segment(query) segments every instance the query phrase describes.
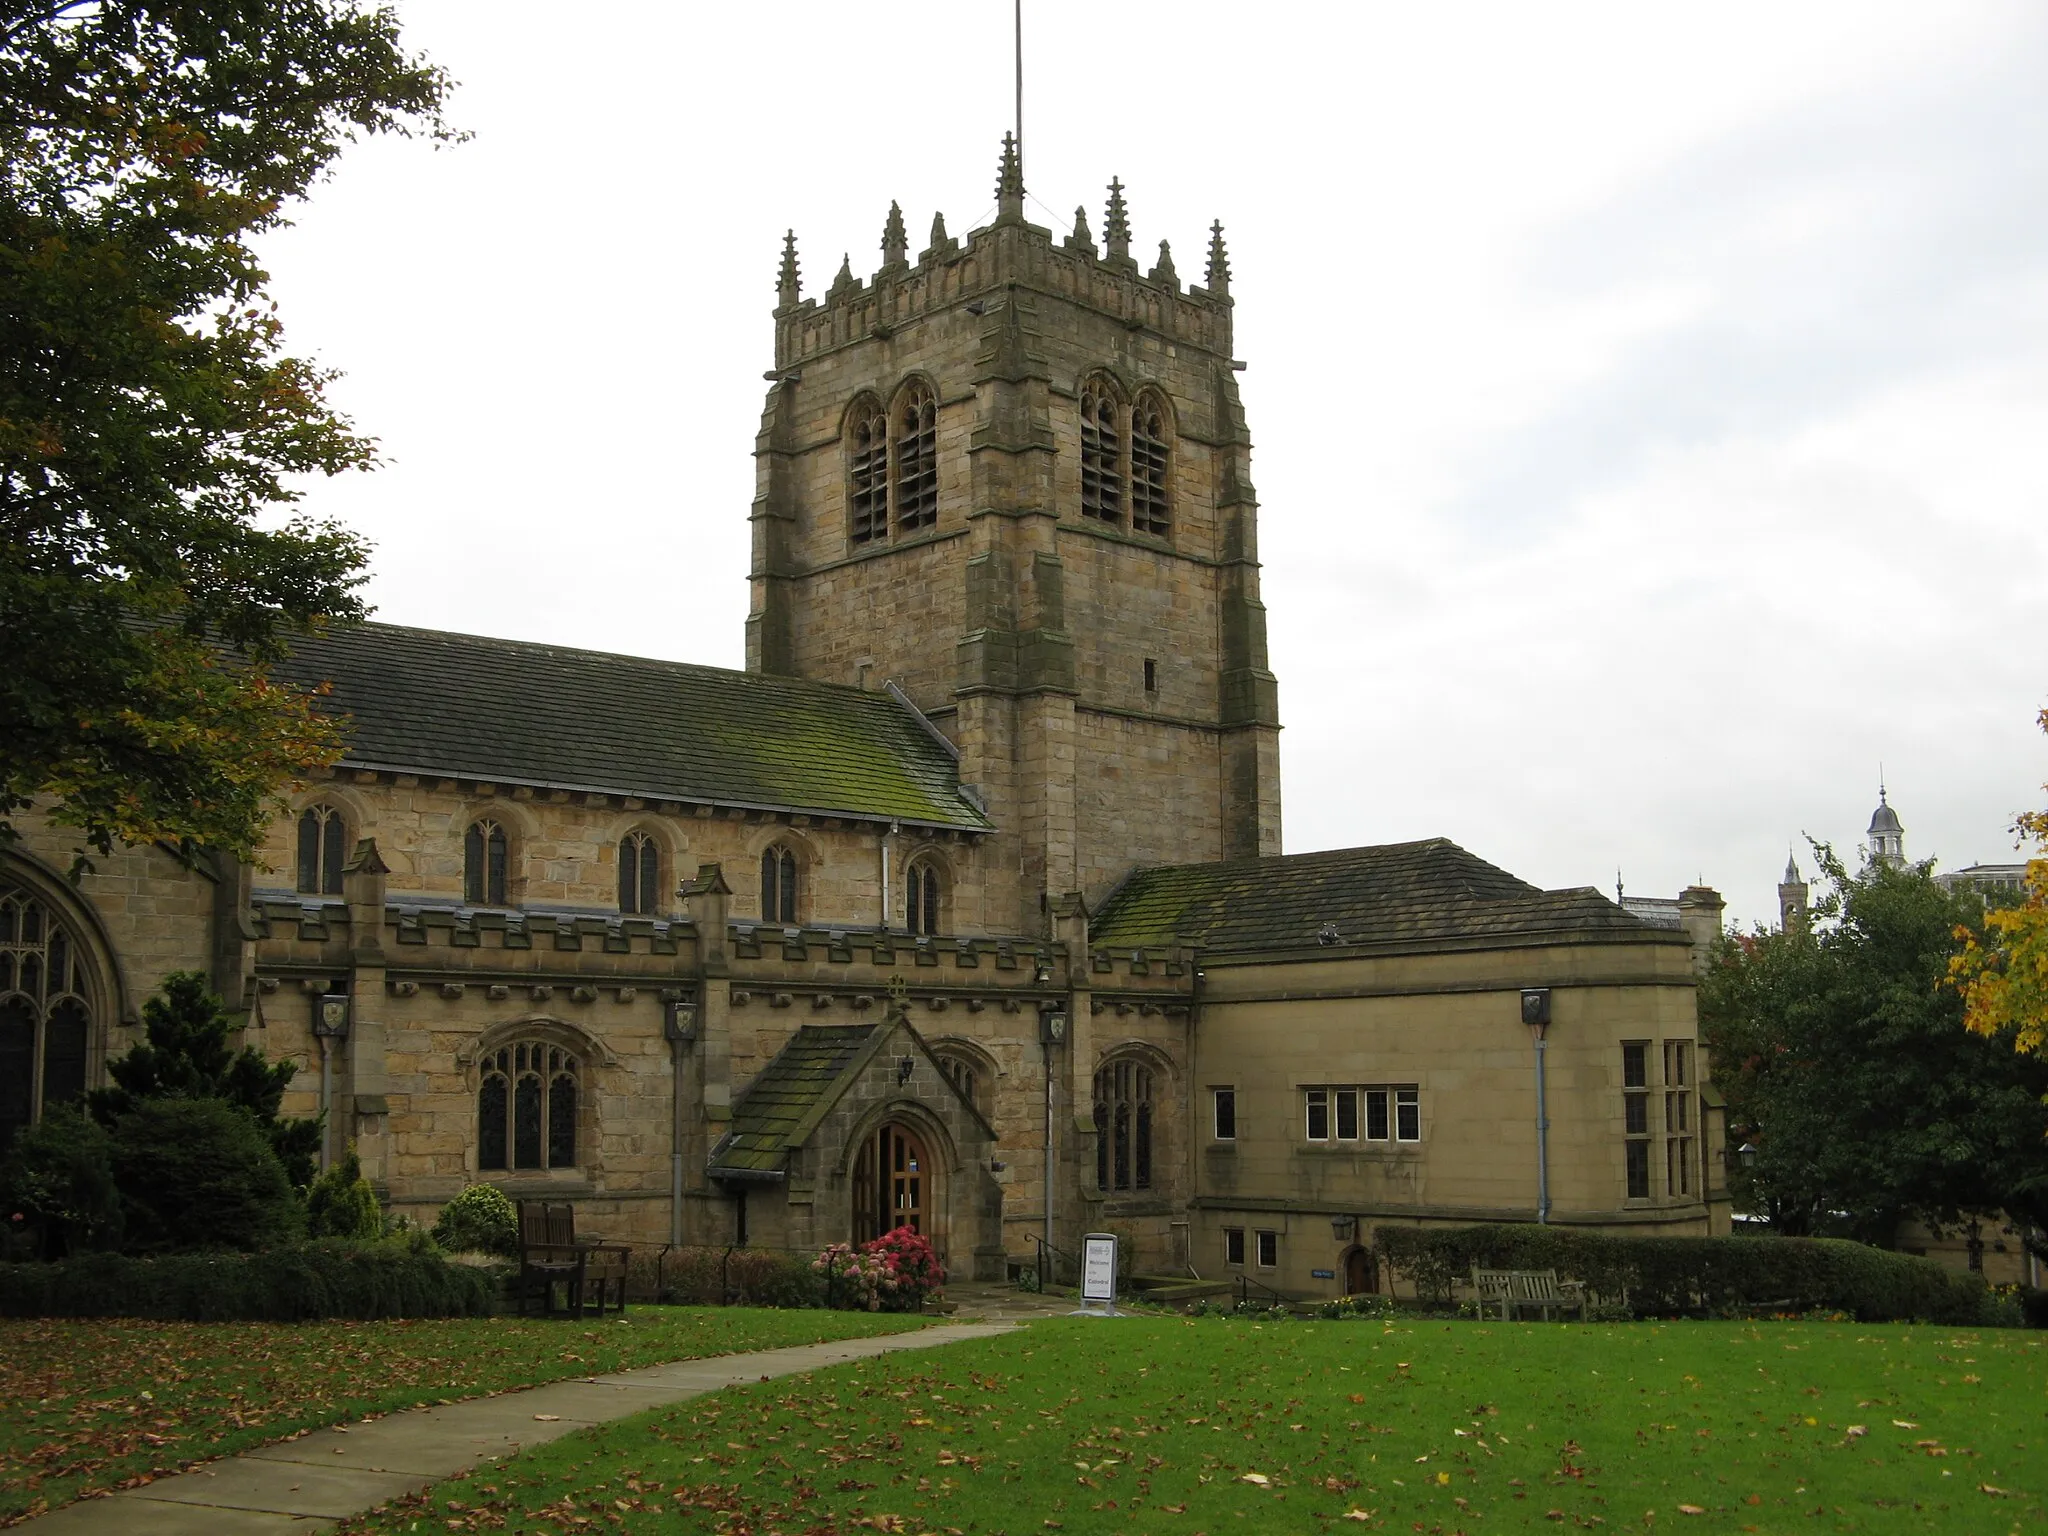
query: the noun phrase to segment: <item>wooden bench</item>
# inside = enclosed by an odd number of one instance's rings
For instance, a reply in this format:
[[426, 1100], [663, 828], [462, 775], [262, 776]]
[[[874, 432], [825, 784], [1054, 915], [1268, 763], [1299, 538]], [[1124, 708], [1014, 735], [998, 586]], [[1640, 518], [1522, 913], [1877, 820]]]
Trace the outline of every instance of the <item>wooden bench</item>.
[[1568, 1310], [1576, 1311], [1582, 1320], [1585, 1315], [1584, 1286], [1578, 1282], [1560, 1282], [1554, 1269], [1538, 1271], [1486, 1269], [1474, 1265], [1470, 1273], [1478, 1314], [1482, 1319], [1496, 1305], [1502, 1321], [1508, 1321], [1524, 1310], [1541, 1309], [1544, 1319], [1549, 1320], [1554, 1310], [1560, 1317]]
[[625, 1309], [625, 1289], [630, 1246], [576, 1237], [571, 1204], [521, 1200], [517, 1205], [520, 1243], [519, 1306], [523, 1313], [531, 1301], [548, 1315], [556, 1315], [556, 1286], [562, 1287], [567, 1316], [603, 1315], [609, 1302], [621, 1315]]

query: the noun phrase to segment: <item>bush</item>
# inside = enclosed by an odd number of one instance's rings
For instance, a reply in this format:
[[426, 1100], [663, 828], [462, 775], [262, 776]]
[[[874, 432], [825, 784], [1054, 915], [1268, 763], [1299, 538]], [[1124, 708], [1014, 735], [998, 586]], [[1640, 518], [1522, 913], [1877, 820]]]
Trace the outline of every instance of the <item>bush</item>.
[[57, 1259], [70, 1253], [118, 1247], [124, 1220], [112, 1165], [112, 1143], [106, 1132], [71, 1105], [51, 1108], [40, 1121], [18, 1134], [0, 1171], [0, 1218], [6, 1221], [11, 1257]]
[[129, 1252], [159, 1252], [206, 1248], [254, 1250], [290, 1242], [304, 1235], [305, 1211], [266, 1135], [248, 1113], [218, 1099], [142, 1101], [117, 1121], [112, 1134], [112, 1168], [122, 1198]]
[[907, 1227], [898, 1227], [854, 1249], [845, 1244], [830, 1245], [808, 1265], [824, 1289], [824, 1305], [870, 1311], [916, 1311], [926, 1297], [939, 1295], [945, 1276], [929, 1241]]
[[486, 1252], [513, 1258], [519, 1251], [517, 1216], [511, 1201], [495, 1186], [477, 1183], [465, 1188], [444, 1206], [432, 1231], [433, 1240], [448, 1252]]
[[817, 1307], [824, 1304], [823, 1286], [804, 1259], [786, 1252], [682, 1246], [658, 1255], [636, 1248], [629, 1265], [628, 1295], [648, 1296], [667, 1303], [708, 1305], [733, 1304], [791, 1308]]
[[1377, 1227], [1373, 1244], [1381, 1259], [1407, 1276], [1423, 1298], [1445, 1303], [1472, 1268], [1555, 1269], [1561, 1278], [1581, 1280], [1595, 1297], [1626, 1305], [1635, 1316], [1722, 1315], [1768, 1308], [1785, 1312], [1838, 1311], [1865, 1322], [1914, 1320], [1974, 1326], [1985, 1318], [1986, 1289], [1980, 1276], [1953, 1273], [1932, 1260], [1880, 1250], [1844, 1240], [1771, 1237], [1623, 1237], [1541, 1225], [1494, 1225], [1452, 1229]]
[[363, 1243], [334, 1239], [303, 1242], [254, 1254], [202, 1253], [139, 1257], [90, 1253], [52, 1264], [0, 1264], [0, 1316], [121, 1317], [200, 1321], [297, 1321], [330, 1318], [365, 1319], [483, 1315], [493, 1310], [500, 1280], [492, 1271], [451, 1263], [418, 1238]]
[[359, 1157], [352, 1144], [343, 1156], [316, 1178], [306, 1193], [307, 1228], [311, 1236], [369, 1240], [383, 1236], [384, 1220], [371, 1184], [362, 1176]]

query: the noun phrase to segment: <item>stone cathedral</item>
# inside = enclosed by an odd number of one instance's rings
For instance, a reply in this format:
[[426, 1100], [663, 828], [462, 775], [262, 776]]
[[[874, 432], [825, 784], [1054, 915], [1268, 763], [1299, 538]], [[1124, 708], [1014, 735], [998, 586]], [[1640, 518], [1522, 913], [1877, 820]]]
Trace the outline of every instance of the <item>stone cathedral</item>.
[[754, 503], [744, 672], [371, 623], [303, 642], [286, 668], [347, 720], [346, 757], [292, 798], [259, 861], [184, 869], [157, 847], [131, 847], [69, 881], [70, 839], [32, 811], [0, 858], [0, 1139], [94, 1082], [139, 1037], [140, 1006], [170, 969], [203, 969], [260, 1048], [301, 1063], [288, 1111], [326, 1114], [329, 1155], [352, 1141], [389, 1204], [422, 1220], [469, 1182], [576, 1204], [580, 1229], [641, 1243], [741, 1243], [804, 1251], [910, 1224], [932, 1237], [954, 1276], [988, 1278], [1111, 1230], [1147, 1269], [1255, 1279], [1304, 1297], [1374, 1288], [1373, 1225], [1535, 1219], [1661, 1233], [1727, 1230], [1720, 1104], [1695, 1041], [1694, 961], [1719, 919], [1711, 891], [1688, 892], [1668, 913], [1627, 910], [1591, 889], [1540, 890], [1446, 840], [1282, 854], [1278, 696], [1266, 649], [1249, 433], [1236, 382], [1230, 266], [1216, 225], [1200, 284], [1182, 284], [1166, 241], [1149, 267], [1135, 257], [1124, 188], [1112, 180], [1098, 246], [1084, 210], [1065, 236], [1027, 222], [1019, 161], [1005, 141], [994, 222], [955, 239], [939, 218], [916, 255], [892, 205], [876, 272], [804, 296], [793, 235], [782, 256]]

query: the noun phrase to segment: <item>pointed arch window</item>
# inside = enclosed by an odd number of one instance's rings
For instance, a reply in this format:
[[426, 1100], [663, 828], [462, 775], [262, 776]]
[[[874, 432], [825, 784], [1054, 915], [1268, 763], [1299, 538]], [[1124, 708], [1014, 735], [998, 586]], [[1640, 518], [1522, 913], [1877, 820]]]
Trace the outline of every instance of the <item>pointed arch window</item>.
[[297, 823], [297, 891], [303, 894], [340, 895], [343, 891], [342, 879], [347, 845], [345, 822], [340, 812], [332, 806], [321, 804], [308, 807], [300, 813]]
[[933, 935], [940, 931], [941, 878], [935, 865], [929, 859], [917, 859], [909, 865], [905, 879], [905, 928], [914, 935]]
[[51, 908], [27, 890], [0, 883], [0, 1149], [4, 1149], [16, 1132], [54, 1106], [78, 1100], [86, 1090], [94, 1021], [91, 987], [86, 958], [76, 937]]
[[465, 900], [473, 904], [500, 906], [507, 904], [509, 844], [504, 827], [493, 819], [483, 818], [472, 823], [466, 831], [464, 845], [464, 880]]
[[761, 862], [761, 911], [763, 920], [774, 923], [793, 924], [798, 921], [798, 865], [794, 855], [787, 847], [777, 844], [764, 851]]
[[634, 830], [621, 839], [619, 850], [619, 909], [623, 914], [655, 915], [658, 910], [660, 887], [660, 856], [658, 844], [652, 834]]
[[989, 1110], [983, 1094], [991, 1085], [982, 1064], [963, 1050], [940, 1048], [933, 1053], [942, 1072], [964, 1099], [986, 1116]]
[[551, 1042], [535, 1040], [509, 1043], [485, 1057], [478, 1093], [478, 1164], [480, 1171], [519, 1171], [571, 1167], [577, 1163], [580, 1063], [575, 1053]]
[[1124, 475], [1119, 403], [1104, 382], [1093, 379], [1082, 388], [1080, 446], [1083, 515], [1121, 526], [1124, 515]]
[[1109, 1062], [1096, 1073], [1094, 1084], [1094, 1120], [1097, 1130], [1097, 1188], [1107, 1192], [1143, 1191], [1152, 1188], [1153, 1073], [1144, 1063], [1128, 1059]]
[[1132, 526], [1134, 531], [1166, 537], [1171, 532], [1171, 513], [1169, 497], [1169, 442], [1166, 411], [1158, 400], [1150, 394], [1142, 395], [1132, 410], [1130, 430], [1130, 479]]
[[867, 543], [888, 536], [888, 424], [880, 406], [870, 399], [856, 404], [849, 418], [849, 538], [855, 544]]
[[936, 444], [936, 399], [930, 387], [919, 379], [908, 386], [898, 404], [895, 437], [894, 494], [897, 530], [909, 531], [934, 525], [937, 517], [938, 483]]

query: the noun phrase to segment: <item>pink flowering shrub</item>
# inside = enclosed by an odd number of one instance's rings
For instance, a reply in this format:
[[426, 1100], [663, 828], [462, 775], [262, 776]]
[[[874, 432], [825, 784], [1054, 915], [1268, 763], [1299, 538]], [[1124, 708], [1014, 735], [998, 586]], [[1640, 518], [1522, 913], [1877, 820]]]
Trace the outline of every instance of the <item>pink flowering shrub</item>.
[[832, 1244], [810, 1263], [824, 1283], [828, 1305], [857, 1310], [915, 1311], [926, 1297], [938, 1295], [946, 1277], [929, 1240], [909, 1228], [901, 1226], [855, 1249], [845, 1244]]

